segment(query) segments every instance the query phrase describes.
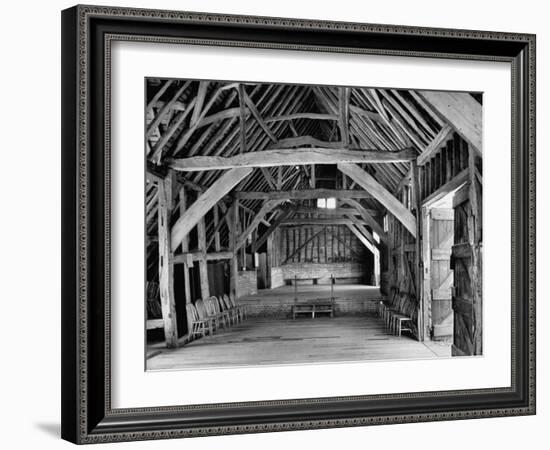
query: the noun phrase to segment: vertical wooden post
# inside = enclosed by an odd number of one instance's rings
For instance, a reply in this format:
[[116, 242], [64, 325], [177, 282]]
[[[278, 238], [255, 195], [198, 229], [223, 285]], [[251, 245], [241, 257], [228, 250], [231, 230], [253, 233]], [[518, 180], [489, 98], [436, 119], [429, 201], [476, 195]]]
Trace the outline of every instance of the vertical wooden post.
[[[184, 291], [186, 305], [192, 303], [189, 265], [187, 261], [183, 263], [184, 283]], [[179, 191], [179, 212], [180, 218], [184, 213], [187, 206], [187, 199], [185, 189], [182, 185]], [[188, 239], [188, 235], [185, 235], [182, 240], [182, 252], [186, 254], [189, 250]], [[187, 327], [188, 331], [191, 330], [192, 324], [192, 317], [186, 317], [187, 323]]]
[[174, 290], [173, 267], [173, 255], [171, 249], [170, 225], [173, 185], [172, 187], [173, 179], [169, 174], [158, 186], [158, 220], [159, 252], [159, 282], [161, 306], [164, 328], [166, 346], [172, 348], [177, 346], [178, 334]]
[[216, 252], [220, 252], [220, 236], [219, 231], [217, 228], [219, 221], [219, 212], [218, 205], [215, 205], [213, 209], [214, 219], [214, 226], [216, 230], [214, 238], [214, 242], [215, 250]]
[[209, 283], [208, 278], [208, 270], [206, 256], [206, 240], [205, 221], [204, 216], [197, 222], [198, 242], [199, 252], [201, 253], [201, 257], [199, 261], [200, 283], [201, 291], [201, 295], [204, 300], [210, 297]]
[[480, 264], [481, 218], [479, 214], [480, 210], [480, 197], [478, 193], [476, 174], [475, 157], [474, 149], [468, 146], [469, 186], [470, 217], [468, 217], [468, 227], [469, 241], [472, 250], [471, 269], [471, 275], [473, 310], [473, 320], [474, 328], [473, 337], [474, 355], [482, 355], [482, 303], [481, 278], [479, 272]]
[[238, 288], [238, 263], [237, 254], [235, 250], [236, 244], [238, 237], [237, 227], [238, 217], [238, 200], [235, 200], [233, 204], [230, 207], [231, 209], [228, 215], [229, 233], [229, 245], [233, 255], [230, 261], [230, 289], [234, 294], [237, 298]]
[[246, 153], [246, 117], [245, 104], [244, 95], [245, 97], [244, 87], [241, 83], [238, 86], [238, 91], [240, 111], [240, 153]]
[[273, 232], [268, 238], [266, 244], [266, 288], [271, 289], [271, 273], [274, 261], [274, 239], [275, 235]]
[[432, 297], [431, 288], [431, 265], [430, 236], [431, 232], [430, 217], [430, 213], [428, 208], [422, 206], [422, 237], [423, 275], [423, 302], [422, 300], [423, 308], [423, 325], [425, 336], [429, 335], [429, 331], [431, 327], [431, 301]]
[[423, 287], [423, 269], [421, 251], [422, 253], [422, 220], [423, 222], [419, 182], [419, 170], [415, 159], [411, 163], [411, 178], [412, 200], [414, 207], [416, 210], [416, 225], [417, 227], [415, 247], [416, 291], [418, 306], [417, 319], [418, 335], [419, 341], [424, 341], [426, 338], [424, 318], [424, 313], [425, 307]]

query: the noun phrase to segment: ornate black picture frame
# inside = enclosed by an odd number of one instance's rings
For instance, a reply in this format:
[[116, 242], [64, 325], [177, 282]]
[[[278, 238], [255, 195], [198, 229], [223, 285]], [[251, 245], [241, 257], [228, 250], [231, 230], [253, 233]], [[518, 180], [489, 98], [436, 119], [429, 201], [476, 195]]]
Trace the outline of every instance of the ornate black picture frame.
[[[535, 414], [535, 35], [524, 34], [317, 21], [89, 6], [75, 6], [62, 13], [62, 437], [75, 444], [322, 428]], [[110, 305], [110, 73], [110, 46], [116, 40], [283, 49], [310, 51], [354, 53], [510, 62], [512, 67], [512, 327], [512, 359], [511, 387], [502, 388], [287, 400], [128, 409], [111, 408]]]

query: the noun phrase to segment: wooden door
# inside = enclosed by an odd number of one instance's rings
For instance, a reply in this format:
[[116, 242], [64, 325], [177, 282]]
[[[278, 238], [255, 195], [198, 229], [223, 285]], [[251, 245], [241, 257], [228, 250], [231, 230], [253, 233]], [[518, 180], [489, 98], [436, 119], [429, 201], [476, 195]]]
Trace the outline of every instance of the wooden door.
[[452, 250], [452, 265], [454, 269], [455, 279], [453, 291], [454, 331], [452, 353], [457, 356], [476, 355], [482, 354], [481, 295], [481, 212], [479, 200], [475, 203], [470, 200], [473, 194], [480, 200], [479, 192], [472, 192], [468, 186], [456, 195], [453, 204], [455, 220], [454, 244]]
[[431, 305], [431, 335], [434, 340], [451, 339], [453, 335], [453, 316], [451, 290], [453, 283], [453, 272], [450, 266], [450, 259], [454, 236], [454, 211], [450, 208], [432, 208], [429, 213], [430, 219], [430, 283]]

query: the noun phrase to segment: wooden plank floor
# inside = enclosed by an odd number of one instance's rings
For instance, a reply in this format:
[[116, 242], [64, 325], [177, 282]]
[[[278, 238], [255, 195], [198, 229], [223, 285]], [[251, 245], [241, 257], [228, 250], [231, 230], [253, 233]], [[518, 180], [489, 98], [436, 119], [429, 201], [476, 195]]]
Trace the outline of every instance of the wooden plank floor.
[[221, 331], [217, 334], [199, 339], [178, 349], [170, 350], [156, 346], [148, 349], [148, 353], [153, 356], [147, 360], [147, 370], [187, 369], [242, 366], [253, 365], [272, 365], [372, 360], [405, 359], [427, 359], [451, 356], [449, 344], [431, 342], [426, 345], [407, 336], [397, 337], [388, 334], [381, 319], [373, 316], [344, 316], [332, 318], [265, 319], [257, 318], [248, 319], [243, 323]]

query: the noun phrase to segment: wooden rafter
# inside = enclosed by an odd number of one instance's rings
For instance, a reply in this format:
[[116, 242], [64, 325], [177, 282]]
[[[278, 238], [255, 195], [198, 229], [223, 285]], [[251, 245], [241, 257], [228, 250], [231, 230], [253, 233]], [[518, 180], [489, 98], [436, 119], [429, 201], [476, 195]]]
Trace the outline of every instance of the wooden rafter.
[[187, 88], [191, 82], [189, 81], [182, 85], [174, 95], [170, 101], [165, 104], [157, 114], [151, 123], [147, 126], [146, 136], [150, 136], [153, 132], [158, 126], [161, 122], [165, 116], [172, 108], [174, 104], [179, 98]]
[[247, 153], [246, 132], [246, 121], [245, 100], [244, 101], [245, 94], [244, 85], [239, 84], [238, 89], [240, 117], [239, 131], [240, 141], [240, 153]]
[[265, 122], [261, 116], [254, 103], [253, 102], [243, 89], [244, 101], [249, 108], [252, 114], [260, 126], [274, 143], [277, 143], [277, 139], [269, 127]]
[[303, 189], [301, 190], [295, 189], [287, 191], [273, 191], [269, 192], [257, 191], [238, 191], [234, 193], [235, 198], [243, 200], [301, 200], [323, 198], [372, 198], [372, 195], [364, 190], [352, 190], [322, 189], [318, 188], [316, 189]]
[[481, 156], [482, 144], [482, 107], [470, 94], [461, 92], [425, 91], [418, 91], [418, 93], [425, 101], [431, 105], [440, 118], [455, 129], [458, 133], [465, 140], [475, 149], [479, 156]]
[[341, 139], [345, 146], [349, 145], [350, 138], [349, 133], [349, 111], [350, 89], [349, 87], [344, 87], [339, 89], [339, 123], [340, 129]]
[[173, 84], [174, 80], [170, 80], [166, 81], [153, 97], [149, 103], [148, 103], [146, 108], [147, 112], [151, 112], [153, 108], [157, 102], [171, 85]]
[[192, 127], [197, 123], [202, 111], [203, 106], [209, 83], [208, 81], [201, 81], [199, 84], [198, 92], [197, 94], [195, 107], [192, 116], [190, 120], [190, 126]]
[[335, 149], [316, 148], [301, 148], [297, 149], [284, 149], [268, 150], [235, 155], [230, 157], [197, 156], [189, 158], [174, 159], [168, 161], [169, 166], [178, 171], [199, 171], [225, 169], [239, 167], [264, 167], [319, 164], [354, 163], [383, 163], [406, 162], [416, 158], [417, 152], [412, 149], [406, 149], [395, 152], [384, 152], [373, 150]]

